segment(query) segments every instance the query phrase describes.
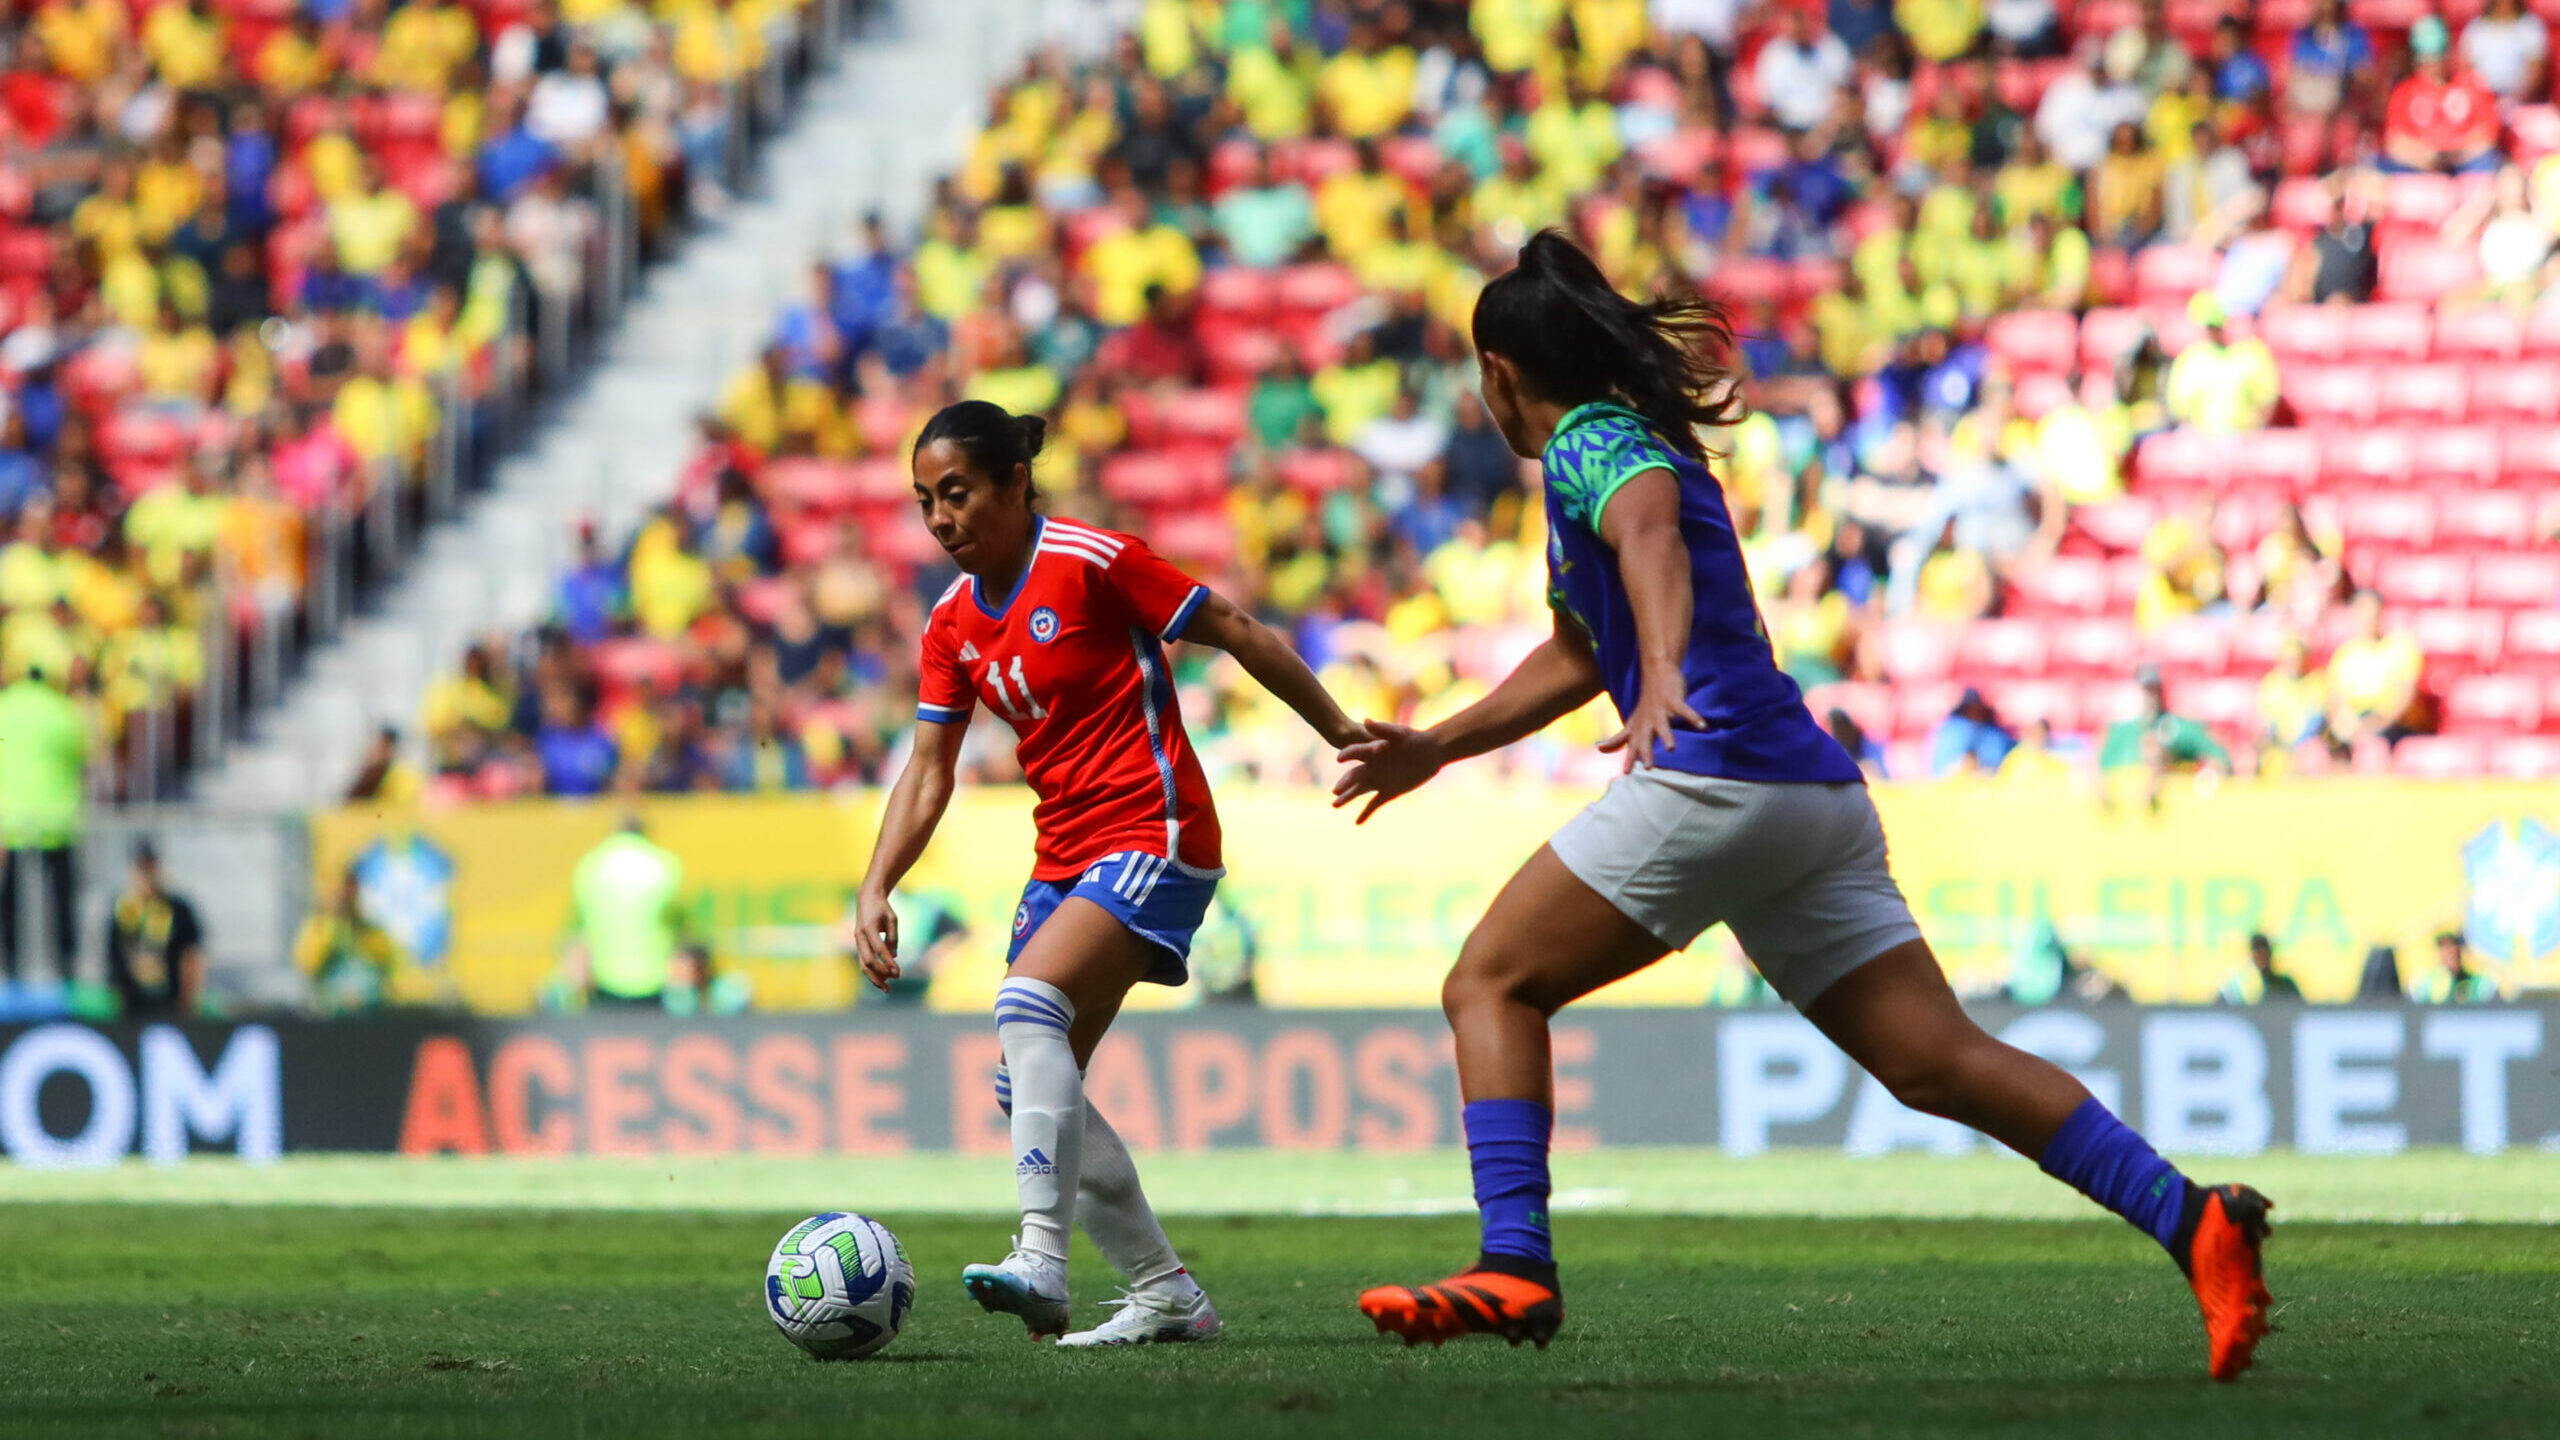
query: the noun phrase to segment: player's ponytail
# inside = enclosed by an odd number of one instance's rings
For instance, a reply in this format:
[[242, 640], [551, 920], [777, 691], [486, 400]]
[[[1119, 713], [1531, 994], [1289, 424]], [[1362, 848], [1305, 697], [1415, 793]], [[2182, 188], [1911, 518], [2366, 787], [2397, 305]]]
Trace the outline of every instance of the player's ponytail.
[[1597, 265], [1566, 236], [1551, 228], [1534, 235], [1520, 250], [1516, 268], [1486, 284], [1473, 314], [1473, 339], [1478, 352], [1499, 354], [1516, 367], [1528, 388], [1541, 399], [1566, 406], [1607, 400], [1622, 403], [1644, 416], [1667, 444], [1694, 459], [1707, 458], [1696, 429], [1729, 425], [1742, 416], [1739, 388], [1725, 358], [1731, 352], [1732, 332], [1723, 306], [1694, 292], [1670, 293], [1649, 302], [1630, 301], [1613, 289]]
[[[919, 433], [913, 453], [920, 454], [924, 447], [937, 441], [948, 441], [966, 455], [972, 466], [1001, 485], [1009, 484], [1017, 466], [1030, 476], [1033, 463], [1045, 445], [1047, 422], [1040, 415], [1014, 415], [992, 402], [972, 399], [957, 402], [938, 411]], [[1026, 479], [1026, 504], [1039, 500], [1036, 483]]]

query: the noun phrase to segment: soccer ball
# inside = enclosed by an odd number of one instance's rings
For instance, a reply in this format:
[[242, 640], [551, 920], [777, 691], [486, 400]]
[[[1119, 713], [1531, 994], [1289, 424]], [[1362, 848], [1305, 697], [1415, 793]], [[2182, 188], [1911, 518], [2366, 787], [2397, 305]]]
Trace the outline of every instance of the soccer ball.
[[884, 1225], [859, 1214], [829, 1211], [799, 1223], [782, 1238], [769, 1259], [764, 1288], [769, 1313], [784, 1337], [820, 1359], [860, 1359], [881, 1350], [898, 1334], [914, 1297], [914, 1274], [900, 1242]]

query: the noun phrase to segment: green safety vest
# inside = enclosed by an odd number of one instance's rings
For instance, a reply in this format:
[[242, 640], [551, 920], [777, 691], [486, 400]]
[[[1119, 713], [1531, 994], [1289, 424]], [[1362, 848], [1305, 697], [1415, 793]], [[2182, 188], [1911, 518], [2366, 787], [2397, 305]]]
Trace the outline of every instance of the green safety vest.
[[604, 994], [623, 997], [653, 996], [666, 988], [671, 961], [680, 942], [676, 899], [683, 882], [683, 865], [673, 853], [637, 834], [619, 833], [600, 844], [579, 860], [571, 884], [577, 931], [587, 944], [593, 987]]

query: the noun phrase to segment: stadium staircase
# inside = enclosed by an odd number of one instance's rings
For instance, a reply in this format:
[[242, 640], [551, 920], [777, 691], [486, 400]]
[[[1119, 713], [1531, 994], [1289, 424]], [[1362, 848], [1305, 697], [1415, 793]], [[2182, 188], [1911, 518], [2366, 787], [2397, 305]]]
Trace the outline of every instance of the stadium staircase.
[[399, 584], [309, 662], [277, 708], [196, 787], [199, 804], [229, 814], [282, 812], [336, 801], [376, 726], [412, 723], [430, 683], [472, 639], [493, 629], [519, 629], [541, 618], [581, 520], [623, 534], [664, 491], [691, 439], [692, 419], [761, 342], [773, 316], [804, 281], [810, 257], [852, 236], [866, 210], [911, 220], [928, 196], [931, 179], [954, 161], [985, 92], [1039, 42], [1042, 7], [1017, 0], [887, 0], [806, 96], [790, 128], [765, 151], [756, 189], [649, 275], [586, 379], [522, 449], [499, 466], [491, 488], [468, 513], [430, 538]]

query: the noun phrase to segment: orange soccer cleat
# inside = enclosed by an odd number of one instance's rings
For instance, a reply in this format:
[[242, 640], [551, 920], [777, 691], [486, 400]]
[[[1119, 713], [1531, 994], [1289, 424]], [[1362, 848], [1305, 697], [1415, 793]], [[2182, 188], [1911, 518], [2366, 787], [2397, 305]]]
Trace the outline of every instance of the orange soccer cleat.
[[1409, 1345], [1427, 1341], [1437, 1347], [1451, 1338], [1472, 1334], [1497, 1334], [1516, 1346], [1527, 1340], [1543, 1350], [1561, 1327], [1564, 1309], [1560, 1291], [1551, 1284], [1478, 1267], [1433, 1284], [1412, 1287], [1384, 1286], [1369, 1290], [1360, 1297], [1359, 1308], [1382, 1333], [1396, 1333]]
[[2177, 1255], [2198, 1300], [2208, 1333], [2211, 1377], [2222, 1382], [2234, 1381], [2251, 1366], [2258, 1343], [2267, 1332], [2270, 1296], [2263, 1279], [2262, 1248], [2271, 1228], [2267, 1216], [2273, 1202], [2249, 1187], [2235, 1184], [2196, 1189], [2199, 1198], [2182, 1228]]

